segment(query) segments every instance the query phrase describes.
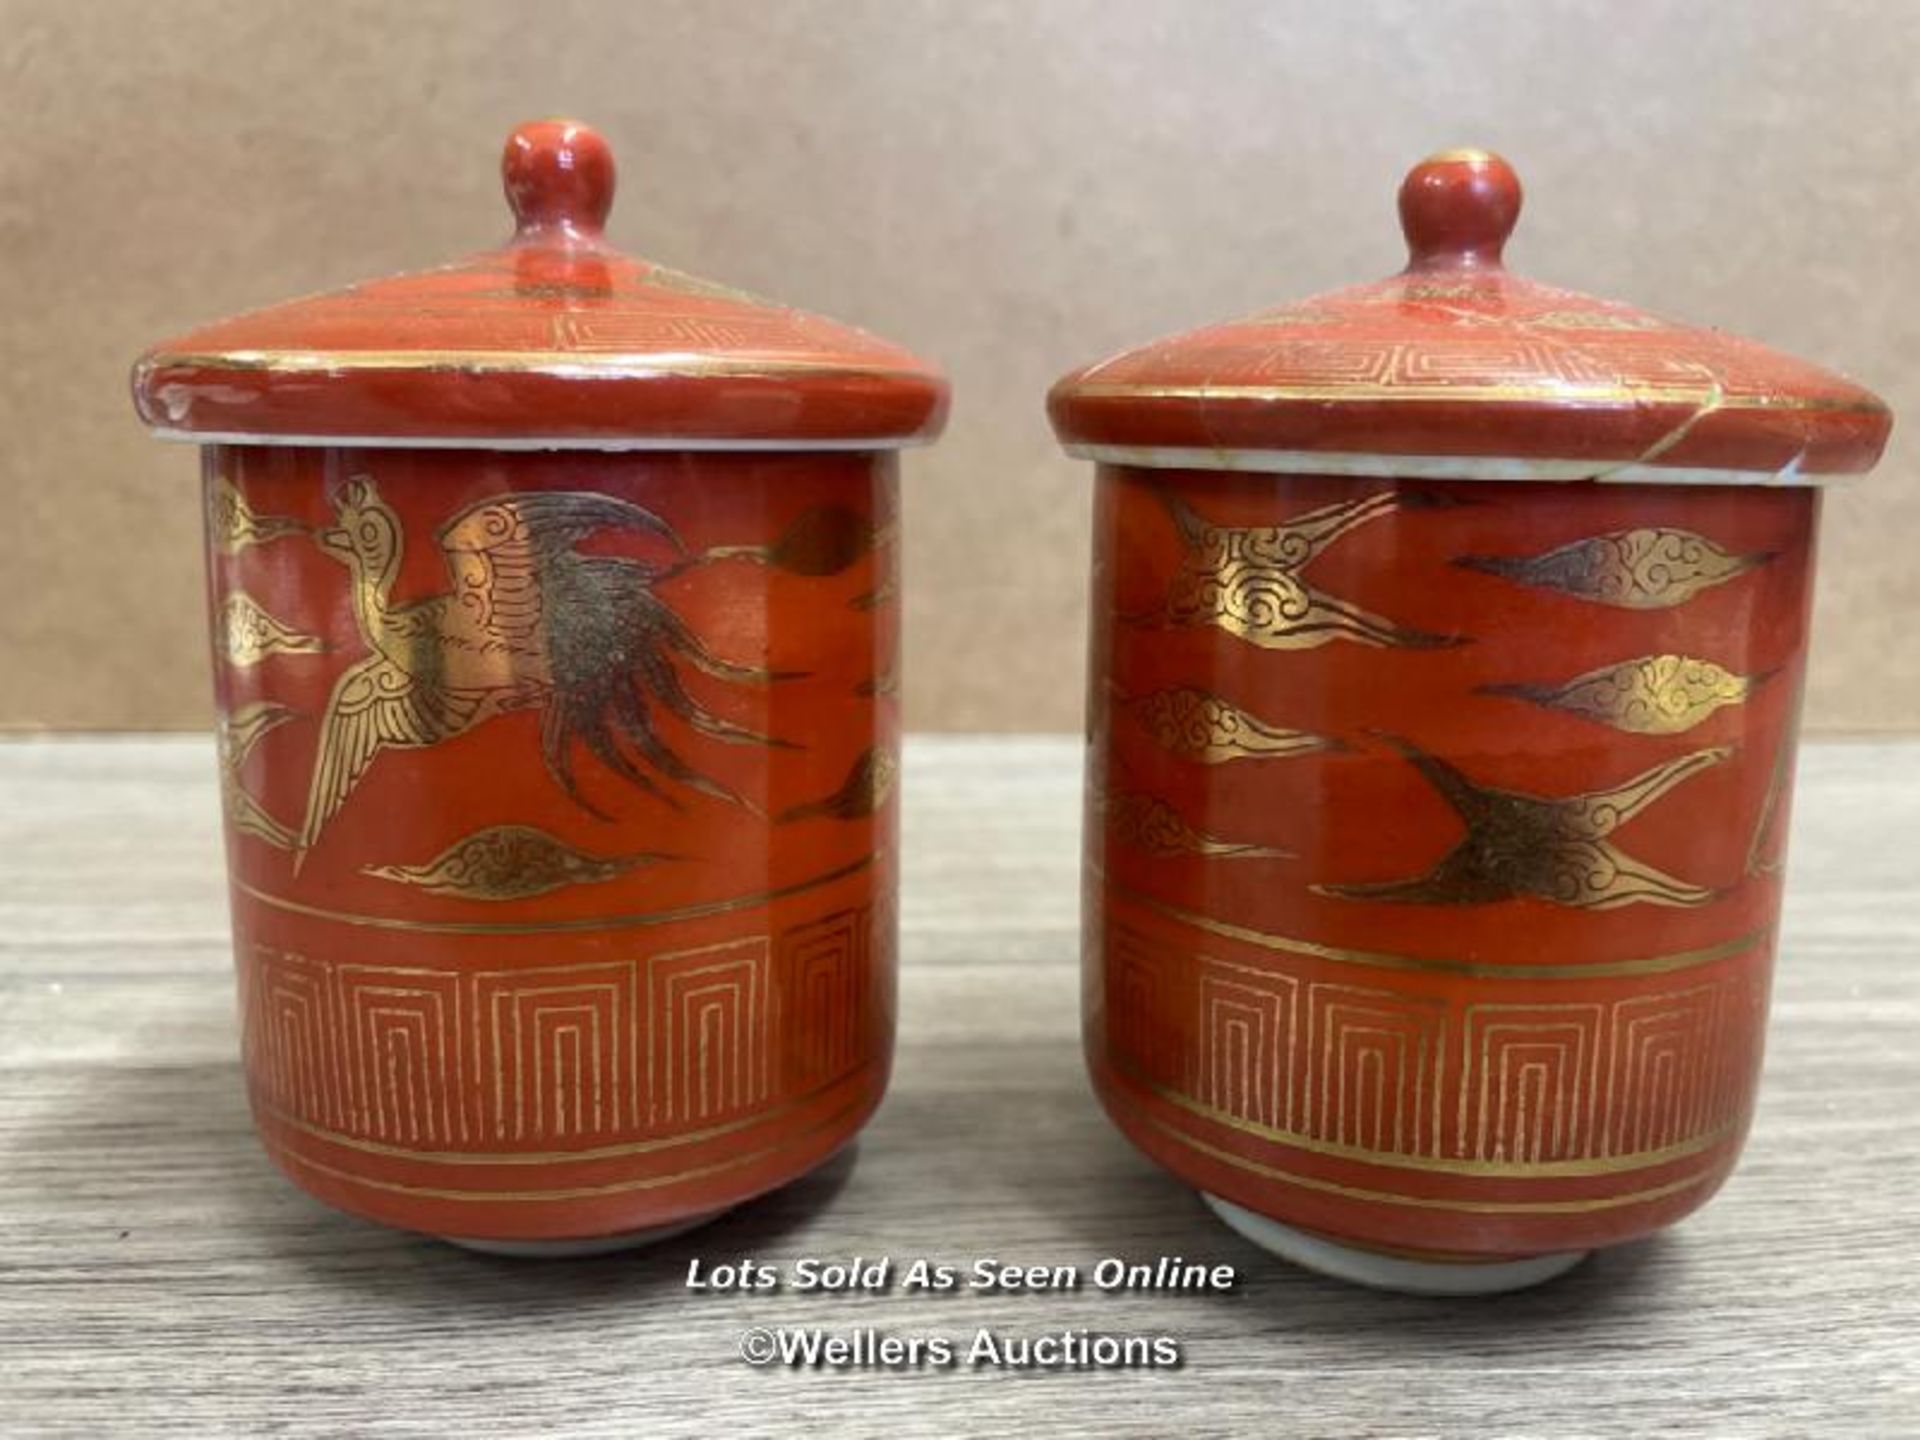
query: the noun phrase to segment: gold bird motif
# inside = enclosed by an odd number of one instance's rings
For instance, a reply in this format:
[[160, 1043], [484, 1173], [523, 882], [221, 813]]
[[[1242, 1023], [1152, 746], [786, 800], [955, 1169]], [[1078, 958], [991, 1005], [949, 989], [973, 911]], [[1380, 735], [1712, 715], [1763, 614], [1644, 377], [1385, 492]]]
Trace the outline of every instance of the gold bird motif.
[[585, 852], [536, 827], [510, 824], [490, 827], [465, 836], [422, 865], [391, 864], [362, 866], [362, 874], [422, 888], [433, 894], [485, 901], [507, 901], [533, 897], [574, 885], [602, 883], [669, 857], [656, 851], [606, 856]]
[[1212, 858], [1246, 858], [1293, 859], [1293, 854], [1280, 848], [1226, 839], [1191, 827], [1166, 801], [1143, 792], [1104, 793], [1098, 805], [1114, 838], [1153, 857], [1168, 858], [1191, 855]]
[[1185, 543], [1187, 555], [1166, 596], [1165, 619], [1177, 625], [1212, 625], [1264, 649], [1307, 650], [1342, 638], [1376, 646], [1431, 648], [1461, 643], [1459, 639], [1406, 628], [1313, 587], [1301, 575], [1302, 570], [1342, 536], [1395, 510], [1434, 502], [1415, 492], [1391, 490], [1317, 509], [1283, 524], [1268, 526], [1225, 526], [1208, 523], [1180, 498], [1163, 491], [1161, 495]]
[[[666, 745], [654, 727], [657, 710], [673, 714], [706, 736], [733, 743], [781, 744], [711, 713], [689, 695], [675, 665], [676, 656], [717, 679], [760, 683], [783, 676], [715, 657], [652, 588], [691, 563], [677, 535], [660, 517], [632, 502], [592, 492], [519, 493], [477, 503], [453, 517], [435, 535], [452, 580], [450, 591], [401, 606], [390, 599], [405, 540], [398, 517], [367, 477], [349, 480], [336, 502], [335, 524], [316, 537], [323, 548], [350, 569], [354, 615], [370, 654], [341, 673], [328, 703], [295, 858], [298, 865], [383, 750], [433, 747], [505, 713], [532, 708], [540, 712], [543, 759], [552, 778], [584, 811], [607, 818], [580, 794], [571, 763], [576, 743], [626, 782], [673, 804], [648, 769], [692, 789], [740, 803], [728, 788], [697, 771]], [[628, 557], [580, 554], [573, 546], [589, 535], [606, 529], [662, 542], [674, 557], [667, 565]]]
[[1786, 837], [1786, 803], [1793, 777], [1794, 758], [1798, 749], [1805, 676], [1804, 669], [1796, 682], [1784, 731], [1777, 741], [1768, 783], [1750, 840], [1744, 868], [1748, 876], [1778, 875], [1784, 869]]
[[788, 808], [779, 815], [776, 822], [782, 824], [811, 819], [858, 820], [878, 813], [890, 797], [897, 777], [898, 761], [892, 751], [884, 746], [873, 746], [857, 757], [839, 787], [829, 795]]
[[709, 562], [730, 559], [752, 560], [797, 575], [817, 578], [842, 574], [864, 555], [893, 541], [896, 528], [890, 524], [878, 526], [845, 506], [823, 504], [802, 514], [771, 544], [731, 545], [712, 547], [701, 557]]
[[1467, 829], [1461, 841], [1426, 874], [1398, 881], [1313, 885], [1317, 893], [1344, 898], [1433, 905], [1476, 905], [1527, 897], [1576, 908], [1608, 909], [1639, 902], [1670, 906], [1697, 906], [1715, 898], [1715, 891], [1664, 874], [1620, 850], [1607, 838], [1618, 828], [1688, 778], [1725, 760], [1732, 752], [1724, 746], [1686, 754], [1609, 789], [1562, 797], [1539, 796], [1494, 788], [1472, 780], [1452, 764], [1399, 739], [1386, 737], [1420, 772], [1456, 812]]
[[239, 772], [252, 751], [264, 736], [295, 716], [291, 708], [265, 701], [255, 701], [218, 717], [216, 731], [223, 802], [228, 822], [236, 834], [250, 835], [280, 850], [292, 849], [296, 839], [294, 832], [268, 812], [244, 786]]
[[898, 667], [890, 664], [886, 668], [878, 670], [870, 677], [855, 685], [855, 694], [865, 697], [894, 697], [898, 695], [900, 683]]

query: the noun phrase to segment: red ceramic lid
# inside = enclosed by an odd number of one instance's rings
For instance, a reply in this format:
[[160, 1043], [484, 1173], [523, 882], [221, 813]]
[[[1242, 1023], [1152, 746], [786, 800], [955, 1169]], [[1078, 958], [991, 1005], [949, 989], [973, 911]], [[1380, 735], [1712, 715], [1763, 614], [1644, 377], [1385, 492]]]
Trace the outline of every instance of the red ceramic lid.
[[943, 424], [948, 388], [936, 369], [866, 332], [718, 286], [616, 251], [601, 235], [614, 193], [613, 157], [596, 131], [555, 119], [523, 125], [508, 139], [501, 172], [517, 228], [506, 245], [438, 269], [392, 277], [242, 315], [187, 333], [152, 350], [133, 370], [134, 398], [143, 420], [163, 433], [202, 441], [434, 443], [490, 446], [875, 448], [929, 441]]
[[1520, 277], [1502, 267], [1502, 250], [1521, 210], [1521, 187], [1509, 164], [1486, 151], [1450, 151], [1416, 165], [1400, 189], [1399, 208], [1411, 260], [1399, 275], [1142, 346], [1076, 372], [1057, 383], [1048, 400], [1054, 428], [1071, 453], [1113, 463], [1405, 477], [1805, 483], [1872, 468], [1886, 443], [1891, 417], [1880, 399], [1836, 374], [1746, 341]]

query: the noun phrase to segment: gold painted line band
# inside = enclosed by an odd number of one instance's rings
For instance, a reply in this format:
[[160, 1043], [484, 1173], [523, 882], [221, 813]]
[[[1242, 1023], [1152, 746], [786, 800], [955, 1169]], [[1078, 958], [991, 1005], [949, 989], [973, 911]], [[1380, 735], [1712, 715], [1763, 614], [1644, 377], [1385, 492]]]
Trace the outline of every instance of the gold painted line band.
[[1715, 411], [1856, 413], [1875, 416], [1885, 413], [1884, 405], [1834, 397], [1729, 397], [1712, 388], [1680, 389], [1652, 386], [1366, 384], [1270, 385], [1133, 385], [1120, 382], [1091, 381], [1070, 387], [1061, 396], [1066, 401], [1083, 399], [1287, 402], [1424, 403], [1526, 403], [1709, 406]]
[[268, 1148], [284, 1160], [354, 1185], [422, 1198], [491, 1203], [548, 1202], [586, 1199], [657, 1189], [746, 1167], [833, 1128], [859, 1109], [863, 1101], [854, 1101], [799, 1133], [750, 1152], [672, 1174], [597, 1185], [544, 1190], [500, 1191], [418, 1186], [359, 1175], [312, 1159], [266, 1138]]
[[534, 429], [510, 434], [379, 435], [353, 431], [325, 433], [297, 430], [195, 429], [156, 423], [149, 430], [156, 439], [207, 446], [260, 446], [353, 449], [445, 449], [517, 452], [562, 450], [607, 454], [641, 454], [665, 451], [802, 453], [834, 455], [896, 450], [932, 444], [932, 437], [923, 430], [863, 436], [855, 434], [818, 439], [703, 435], [683, 432], [587, 434], [543, 434]]
[[697, 1144], [787, 1117], [813, 1103], [858, 1072], [858, 1066], [779, 1106], [728, 1122], [668, 1136], [577, 1150], [493, 1152], [414, 1149], [355, 1137], [295, 1117], [265, 1099], [255, 1102], [277, 1123], [325, 1143], [365, 1153], [425, 1164], [502, 1166], [588, 1162], [657, 1152]]
[[882, 852], [876, 851], [832, 871], [791, 885], [747, 895], [668, 910], [623, 915], [569, 918], [547, 921], [505, 922], [465, 921], [421, 921], [325, 909], [266, 892], [230, 873], [230, 881], [237, 890], [266, 905], [292, 913], [346, 924], [416, 933], [481, 934], [533, 934], [582, 932], [648, 927], [733, 913], [812, 891], [858, 873], [874, 864]]
[[[1700, 966], [1740, 955], [1762, 944], [1773, 930], [1771, 923], [1729, 940], [1698, 949], [1613, 961], [1532, 965], [1413, 956], [1338, 947], [1265, 932], [1189, 911], [1121, 884], [1106, 881], [1109, 892], [1160, 915], [1214, 935], [1272, 951], [1384, 969], [1455, 974], [1477, 977], [1534, 980], [1567, 980], [1660, 974]], [[1099, 867], [1091, 867], [1096, 878], [1106, 879]]]
[[1622, 1195], [1554, 1201], [1473, 1201], [1434, 1197], [1410, 1196], [1348, 1185], [1291, 1172], [1246, 1159], [1199, 1140], [1151, 1116], [1141, 1114], [1139, 1122], [1227, 1166], [1295, 1187], [1370, 1202], [1454, 1213], [1536, 1215], [1591, 1213], [1654, 1201], [1695, 1188], [1714, 1178], [1714, 1169], [1662, 1185]]
[[1613, 1156], [1537, 1162], [1491, 1161], [1410, 1155], [1341, 1144], [1268, 1127], [1222, 1111], [1150, 1079], [1108, 1057], [1113, 1068], [1161, 1100], [1191, 1115], [1262, 1140], [1320, 1156], [1387, 1168], [1432, 1173], [1505, 1178], [1546, 1180], [1629, 1173], [1663, 1166], [1714, 1148], [1739, 1131], [1741, 1121], [1728, 1121], [1687, 1140], [1658, 1149]]
[[474, 374], [532, 374], [563, 378], [662, 380], [720, 375], [738, 378], [837, 375], [893, 381], [940, 383], [933, 375], [898, 367], [794, 357], [707, 356], [692, 352], [613, 352], [538, 350], [358, 350], [324, 351], [245, 349], [229, 351], [157, 353], [142, 361], [142, 372], [183, 368], [311, 375], [363, 371], [394, 372], [458, 372]]

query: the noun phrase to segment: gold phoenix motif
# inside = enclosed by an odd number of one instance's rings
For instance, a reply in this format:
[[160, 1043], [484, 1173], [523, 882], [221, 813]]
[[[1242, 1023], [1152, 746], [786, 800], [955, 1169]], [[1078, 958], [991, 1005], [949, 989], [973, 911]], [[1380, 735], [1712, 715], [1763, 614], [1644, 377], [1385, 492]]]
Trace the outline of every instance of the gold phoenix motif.
[[1186, 557], [1166, 600], [1166, 619], [1178, 625], [1212, 625], [1263, 648], [1281, 650], [1308, 649], [1342, 638], [1376, 646], [1433, 647], [1459, 643], [1454, 639], [1405, 628], [1309, 586], [1299, 572], [1348, 532], [1414, 502], [1407, 491], [1389, 491], [1317, 509], [1281, 525], [1240, 527], [1211, 525], [1175, 495], [1161, 493], [1186, 545]]
[[1633, 903], [1685, 907], [1708, 903], [1718, 892], [1666, 875], [1620, 850], [1608, 836], [1688, 778], [1725, 760], [1732, 752], [1721, 746], [1681, 756], [1609, 789], [1561, 797], [1537, 796], [1479, 784], [1450, 763], [1399, 739], [1390, 740], [1458, 814], [1467, 829], [1463, 839], [1425, 875], [1395, 881], [1314, 885], [1318, 893], [1350, 899], [1441, 905], [1474, 905], [1528, 897], [1576, 908], [1609, 909]]
[[1485, 692], [1510, 696], [1598, 721], [1623, 732], [1650, 735], [1672, 735], [1690, 730], [1722, 707], [1742, 703], [1768, 676], [1743, 676], [1728, 671], [1712, 661], [1674, 654], [1647, 656], [1592, 670], [1558, 685], [1498, 684], [1481, 687]]
[[228, 822], [236, 833], [252, 836], [282, 850], [292, 849], [296, 837], [293, 831], [270, 814], [243, 785], [239, 771], [259, 741], [271, 731], [295, 716], [293, 709], [268, 701], [255, 701], [217, 719], [216, 733], [223, 801]]
[[816, 800], [795, 805], [777, 816], [777, 824], [817, 818], [856, 820], [876, 814], [885, 804], [893, 790], [898, 775], [898, 760], [886, 746], [873, 746], [856, 759], [843, 782], [833, 793]]
[[1156, 742], [1171, 753], [1202, 763], [1217, 764], [1238, 758], [1284, 756], [1339, 748], [1337, 742], [1313, 734], [1274, 726], [1209, 693], [1189, 687], [1152, 692], [1131, 702], [1135, 715]]
[[1670, 608], [1775, 558], [1773, 551], [1736, 555], [1697, 533], [1671, 528], [1642, 528], [1605, 534], [1573, 542], [1535, 556], [1462, 556], [1455, 564], [1537, 588], [1548, 589], [1619, 608], [1645, 610]]
[[[355, 477], [341, 489], [333, 525], [316, 539], [351, 572], [354, 615], [370, 654], [341, 673], [327, 705], [295, 862], [299, 863], [384, 749], [432, 747], [509, 712], [530, 709], [540, 712], [543, 760], [556, 783], [585, 811], [602, 814], [580, 794], [571, 764], [575, 744], [634, 787], [668, 799], [649, 769], [693, 790], [738, 802], [732, 790], [698, 771], [665, 744], [655, 729], [655, 708], [673, 714], [707, 737], [732, 743], [782, 744], [713, 714], [687, 693], [675, 663], [677, 658], [718, 679], [760, 684], [783, 676], [716, 657], [654, 592], [655, 584], [697, 563], [664, 520], [630, 501], [591, 492], [518, 493], [476, 503], [451, 518], [435, 535], [453, 583], [450, 591], [408, 604], [394, 605], [390, 592], [400, 569], [404, 535], [398, 518], [368, 477]], [[674, 558], [663, 564], [631, 557], [581, 554], [575, 544], [602, 530], [666, 543]]]
[[252, 545], [261, 544], [288, 536], [307, 533], [308, 527], [301, 521], [282, 517], [263, 517], [254, 512], [241, 490], [227, 477], [221, 474], [209, 484], [206, 498], [208, 533], [214, 545], [229, 555], [236, 554]]
[[1228, 840], [1193, 829], [1167, 802], [1145, 793], [1130, 792], [1107, 795], [1101, 804], [1110, 832], [1124, 843], [1147, 854], [1165, 858], [1188, 855], [1216, 858], [1292, 858], [1289, 852], [1277, 848]]
[[456, 842], [426, 864], [415, 866], [393, 864], [362, 867], [362, 873], [424, 889], [435, 894], [490, 901], [506, 901], [532, 897], [573, 885], [604, 882], [666, 857], [653, 851], [605, 857], [586, 853], [533, 826], [509, 824], [482, 829]]
[[219, 628], [221, 650], [229, 664], [242, 669], [249, 668], [274, 655], [323, 653], [328, 647], [320, 637], [304, 633], [279, 620], [244, 591], [232, 591], [221, 605]]

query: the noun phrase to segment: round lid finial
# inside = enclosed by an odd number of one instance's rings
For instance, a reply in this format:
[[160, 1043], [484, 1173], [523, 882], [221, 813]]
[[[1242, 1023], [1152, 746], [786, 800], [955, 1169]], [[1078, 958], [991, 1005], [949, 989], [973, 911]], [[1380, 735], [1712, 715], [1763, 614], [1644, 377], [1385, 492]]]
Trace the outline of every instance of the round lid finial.
[[1482, 149], [1456, 149], [1433, 154], [1415, 166], [1408, 174], [1399, 191], [1399, 211], [1410, 254], [1410, 270], [1447, 267], [1499, 267], [1504, 245], [1516, 225], [1522, 202], [1522, 189], [1516, 173], [1504, 158]]
[[570, 237], [594, 239], [600, 235], [611, 207], [615, 186], [615, 166], [607, 141], [592, 127], [565, 118], [523, 122], [509, 135], [501, 161], [503, 188], [516, 220], [516, 240], [560, 233]]

